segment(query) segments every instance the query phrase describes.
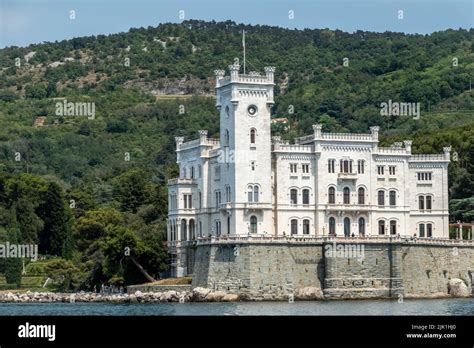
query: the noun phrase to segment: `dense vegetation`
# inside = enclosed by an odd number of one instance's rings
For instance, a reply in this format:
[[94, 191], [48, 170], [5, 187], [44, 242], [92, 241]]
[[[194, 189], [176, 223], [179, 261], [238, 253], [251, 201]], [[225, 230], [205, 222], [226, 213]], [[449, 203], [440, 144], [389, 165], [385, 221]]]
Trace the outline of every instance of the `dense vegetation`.
[[[225, 67], [241, 55], [241, 30], [247, 30], [248, 69], [262, 71], [265, 65], [276, 65], [276, 104], [273, 109], [274, 117], [286, 117], [289, 121], [289, 130], [275, 125], [274, 132], [288, 138], [307, 133], [314, 122], [323, 123], [325, 131], [367, 132], [371, 125], [381, 125], [381, 138], [384, 145], [405, 139], [414, 139], [414, 152], [442, 153], [442, 146], [453, 145], [453, 161], [450, 166], [451, 213], [453, 220], [471, 221], [474, 217], [474, 110], [470, 85], [474, 69], [474, 30], [449, 30], [428, 35], [409, 35], [398, 33], [345, 32], [325, 30], [292, 30], [275, 27], [238, 25], [231, 22], [186, 21], [181, 24], [167, 24], [106, 36], [102, 35], [0, 50], [0, 240], [39, 243], [40, 253], [54, 257], [44, 270], [61, 289], [89, 288], [102, 283], [134, 283], [157, 277], [166, 269], [166, 253], [163, 245], [167, 204], [166, 181], [177, 174], [174, 150], [174, 136], [196, 137], [197, 129], [208, 129], [211, 136], [217, 136], [219, 131], [213, 96], [213, 69]], [[389, 101], [421, 103], [421, 118], [380, 116], [380, 103]], [[65, 99], [70, 102], [94, 102], [96, 108], [93, 120], [83, 116], [57, 116], [56, 103]], [[9, 283], [18, 283], [21, 278], [21, 262], [0, 263]], [[47, 117], [43, 127], [32, 127], [37, 117]]]

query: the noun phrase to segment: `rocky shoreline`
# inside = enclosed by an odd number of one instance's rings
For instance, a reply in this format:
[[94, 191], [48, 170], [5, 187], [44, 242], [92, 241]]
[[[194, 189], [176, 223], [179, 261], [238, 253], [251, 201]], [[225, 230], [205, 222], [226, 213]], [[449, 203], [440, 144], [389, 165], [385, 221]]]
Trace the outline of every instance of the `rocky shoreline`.
[[[16, 293], [8, 292], [0, 293], [0, 303], [34, 303], [38, 302], [49, 303], [57, 302], [70, 303], [161, 303], [177, 302], [179, 303], [194, 302], [225, 302], [248, 301], [289, 301], [298, 300], [302, 301], [313, 300], [328, 300], [324, 295], [321, 289], [313, 287], [306, 287], [297, 289], [294, 294], [282, 296], [277, 296], [271, 295], [260, 298], [250, 298], [247, 296], [199, 287], [187, 290], [145, 291], [135, 290], [128, 293], [114, 294], [105, 294], [89, 292], [69, 293], [37, 292]], [[434, 293], [429, 296], [423, 296], [411, 294], [407, 294], [403, 297], [407, 299], [438, 298], [466, 298], [474, 296], [462, 280], [458, 279], [451, 279], [448, 285], [448, 291]], [[355, 296], [341, 299], [353, 300], [357, 299], [359, 300], [368, 299], [368, 297]]]
[[83, 303], [157, 303], [178, 302], [182, 303], [189, 302], [231, 302], [240, 300], [240, 296], [236, 294], [232, 294], [203, 288], [195, 288], [190, 291], [176, 291], [172, 290], [161, 292], [146, 292], [136, 291], [133, 293], [111, 294], [104, 294], [88, 292], [70, 293], [37, 292], [15, 293], [10, 292], [0, 294], [0, 303], [35, 303], [39, 302], [48, 303], [58, 302], [69, 303], [74, 303], [78, 302]]

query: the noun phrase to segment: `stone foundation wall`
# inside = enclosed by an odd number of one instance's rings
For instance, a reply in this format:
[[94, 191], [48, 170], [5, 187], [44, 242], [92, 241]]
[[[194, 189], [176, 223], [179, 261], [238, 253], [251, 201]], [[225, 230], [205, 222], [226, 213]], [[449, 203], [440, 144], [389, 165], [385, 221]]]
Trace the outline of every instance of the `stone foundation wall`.
[[459, 246], [423, 245], [410, 242], [355, 242], [350, 241], [338, 241], [337, 245], [358, 246], [359, 250], [363, 250], [363, 260], [356, 257], [328, 257], [327, 250], [334, 246], [332, 242], [296, 243], [250, 243], [228, 242], [215, 244], [197, 245], [192, 287], [202, 287], [239, 294], [243, 299], [260, 300], [287, 299], [299, 291], [310, 288], [323, 293], [325, 298], [352, 298], [397, 297], [401, 295], [412, 297], [448, 296], [448, 279], [453, 278], [464, 279], [471, 292], [474, 269], [474, 246]]

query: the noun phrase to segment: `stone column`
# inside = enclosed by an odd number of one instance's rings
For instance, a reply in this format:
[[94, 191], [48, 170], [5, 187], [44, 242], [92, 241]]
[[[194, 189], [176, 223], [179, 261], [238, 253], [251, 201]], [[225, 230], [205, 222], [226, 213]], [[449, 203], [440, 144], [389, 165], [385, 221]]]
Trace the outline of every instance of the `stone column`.
[[323, 251], [322, 249], [325, 269], [325, 275], [323, 285], [323, 291], [325, 296], [329, 298], [332, 297], [338, 297], [340, 291], [339, 286], [341, 279], [338, 278], [337, 269], [337, 256], [335, 248], [337, 244], [334, 242], [324, 242], [322, 245]]
[[397, 242], [390, 242], [388, 245], [389, 254], [390, 270], [390, 297], [397, 297], [400, 295], [404, 295], [404, 288], [402, 274], [402, 255], [401, 244]]

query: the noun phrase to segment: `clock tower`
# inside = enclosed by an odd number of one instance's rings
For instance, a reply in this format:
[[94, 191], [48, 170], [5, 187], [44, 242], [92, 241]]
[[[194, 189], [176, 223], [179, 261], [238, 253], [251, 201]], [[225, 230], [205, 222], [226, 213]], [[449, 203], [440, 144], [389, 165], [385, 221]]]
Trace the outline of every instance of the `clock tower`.
[[247, 74], [239, 74], [240, 64], [229, 65], [230, 76], [225, 76], [224, 70], [216, 70], [216, 105], [220, 113], [220, 155], [218, 159], [223, 186], [230, 188], [230, 198], [226, 208], [229, 218], [230, 234], [274, 234], [272, 207], [271, 135], [271, 124], [270, 120], [271, 108], [274, 103], [274, 67], [266, 67], [264, 75], [254, 72]]

